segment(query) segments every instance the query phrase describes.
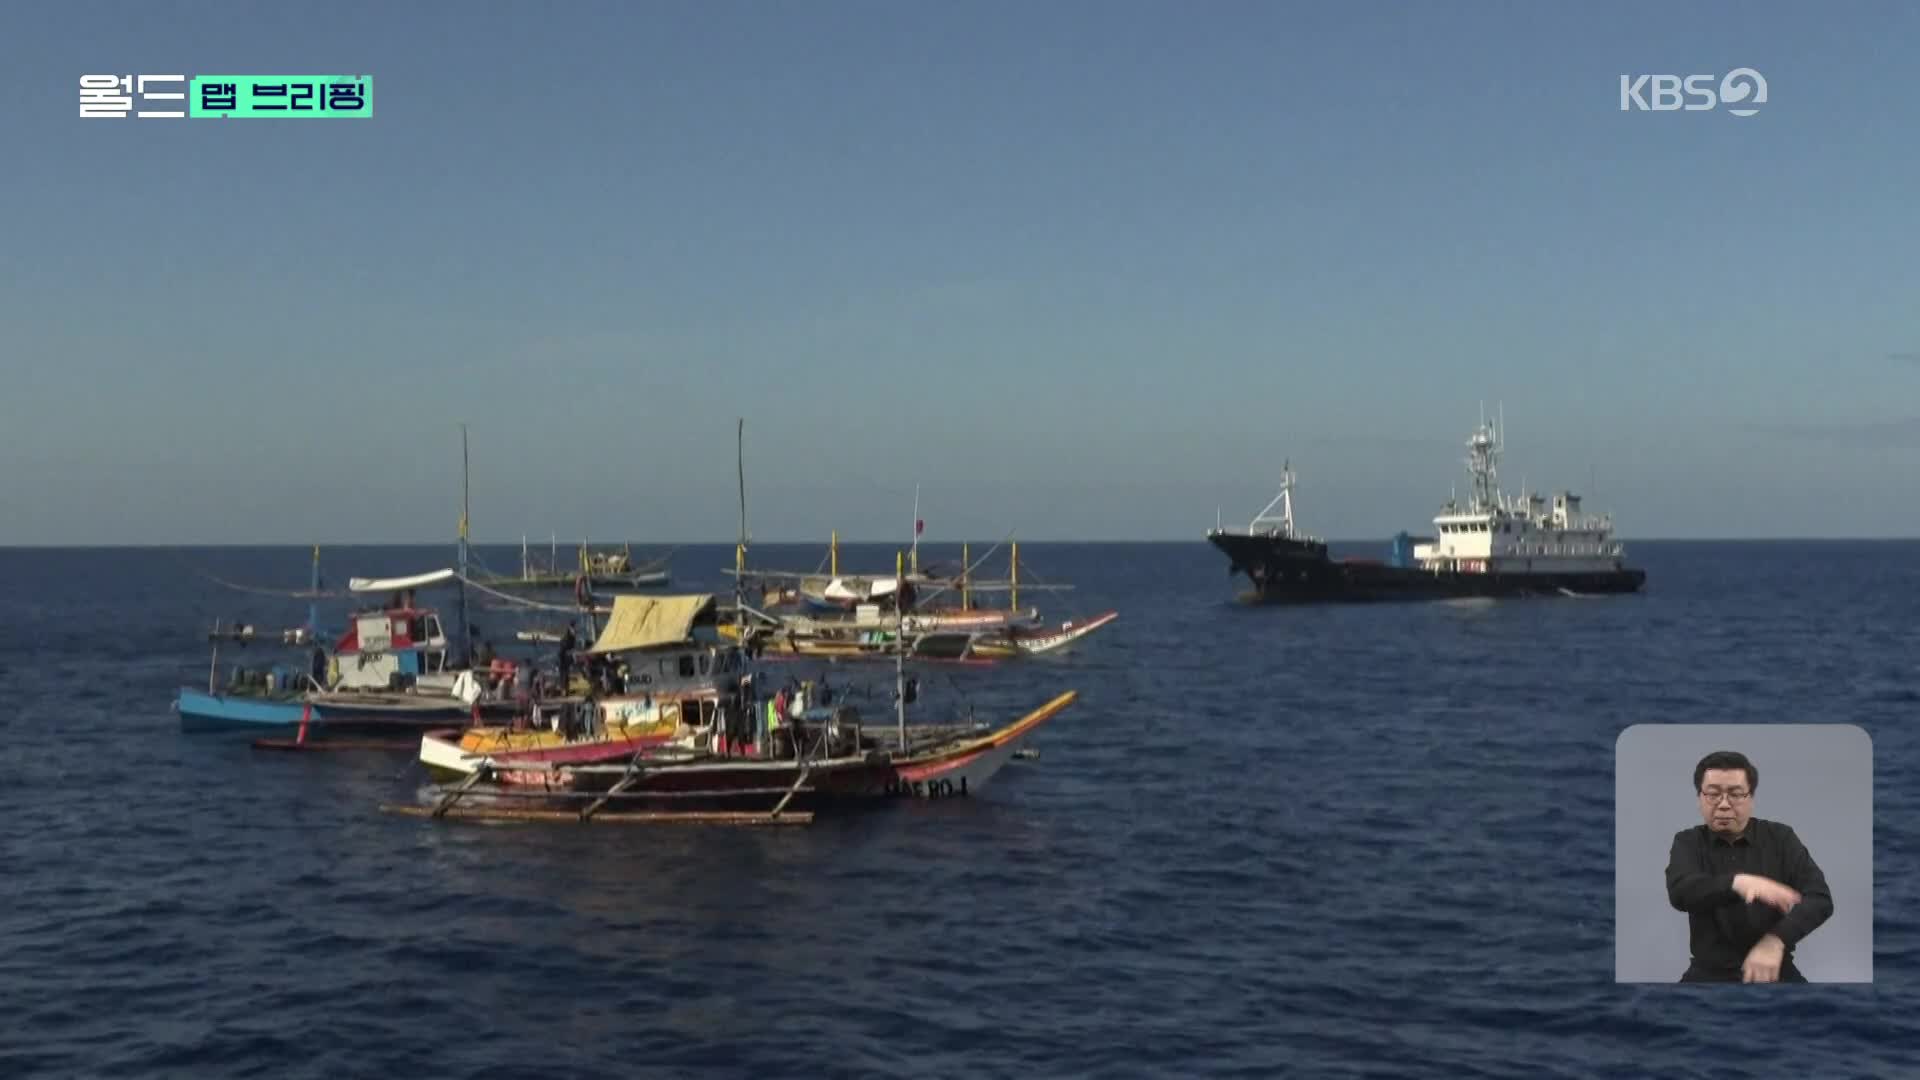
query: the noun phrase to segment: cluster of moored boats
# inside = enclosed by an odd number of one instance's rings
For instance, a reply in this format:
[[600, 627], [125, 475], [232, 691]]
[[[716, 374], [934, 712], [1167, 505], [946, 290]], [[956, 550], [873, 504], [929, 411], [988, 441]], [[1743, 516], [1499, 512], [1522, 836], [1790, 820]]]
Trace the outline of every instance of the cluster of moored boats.
[[[971, 797], [1021, 753], [1021, 743], [1076, 699], [1071, 689], [1003, 721], [909, 722], [920, 688], [908, 664], [990, 665], [1065, 650], [1112, 621], [1117, 613], [1047, 626], [1036, 608], [1021, 608], [1017, 544], [1006, 581], [980, 579], [967, 548], [953, 571], [925, 568], [902, 552], [891, 573], [841, 573], [836, 535], [823, 574], [747, 570], [745, 542], [737, 547], [731, 601], [713, 592], [640, 592], [668, 581], [664, 559], [635, 570], [630, 553], [583, 553], [571, 579], [523, 561], [518, 577], [476, 575], [471, 568], [463, 520], [458, 567], [407, 576], [350, 579], [347, 593], [357, 600], [340, 633], [322, 635], [314, 607], [305, 627], [264, 639], [246, 626], [214, 626], [207, 686], [181, 688], [175, 705], [184, 730], [249, 730], [258, 748], [279, 750], [408, 749], [436, 782], [425, 801], [385, 807], [402, 814], [520, 820], [803, 822], [825, 809], [881, 799]], [[547, 624], [517, 631], [511, 658], [474, 632], [467, 614], [476, 592]], [[844, 664], [891, 663], [892, 709], [866, 715], [848, 699]], [[232, 650], [263, 643], [290, 648], [293, 660], [264, 666], [231, 664]], [[456, 595], [452, 617], [418, 597], [445, 588]], [[564, 603], [527, 597], [570, 589]], [[1005, 608], [979, 601], [998, 592], [1008, 596]]]
[[[261, 640], [250, 627], [215, 627], [206, 689], [182, 688], [175, 706], [186, 729], [243, 727], [264, 733], [256, 747], [299, 750], [402, 746], [414, 750], [437, 784], [430, 801], [387, 808], [402, 813], [499, 819], [798, 822], [825, 808], [902, 797], [970, 797], [1022, 752], [1020, 743], [1076, 699], [1071, 689], [1001, 722], [909, 723], [918, 688], [907, 665], [991, 665], [1066, 650], [1115, 620], [1117, 612], [1049, 625], [1020, 595], [1069, 587], [1022, 582], [1018, 544], [1010, 546], [1007, 579], [982, 579], [967, 546], [956, 568], [921, 567], [917, 540], [889, 572], [842, 573], [835, 535], [822, 566], [809, 573], [747, 569], [744, 516], [730, 600], [711, 592], [644, 594], [670, 581], [665, 558], [636, 564], [630, 550], [592, 552], [583, 544], [575, 571], [558, 570], [558, 551], [541, 567], [523, 545], [519, 575], [474, 574], [462, 512], [458, 569], [350, 581], [349, 594], [386, 602], [360, 605], [326, 646], [311, 608], [307, 627], [278, 636], [304, 659], [258, 671], [234, 666], [220, 682], [220, 646]], [[1242, 531], [1216, 527], [1207, 537], [1255, 587], [1250, 599], [1289, 603], [1638, 592], [1646, 573], [1628, 566], [1608, 516], [1583, 513], [1574, 494], [1507, 496], [1498, 485], [1499, 430], [1484, 421], [1467, 441], [1470, 494], [1441, 507], [1432, 538], [1395, 537], [1391, 561], [1331, 557], [1326, 542], [1294, 529], [1290, 467], [1278, 497]], [[533, 655], [501, 656], [470, 627], [467, 601], [472, 590], [545, 617], [550, 625], [516, 631], [516, 641], [541, 643]], [[894, 667], [891, 715], [864, 715], [824, 678], [801, 678], [795, 670], [879, 661]], [[417, 593], [443, 587], [458, 591], [454, 630]], [[539, 602], [517, 594], [570, 589], [568, 603]], [[570, 619], [563, 632], [551, 628], [554, 613]]]

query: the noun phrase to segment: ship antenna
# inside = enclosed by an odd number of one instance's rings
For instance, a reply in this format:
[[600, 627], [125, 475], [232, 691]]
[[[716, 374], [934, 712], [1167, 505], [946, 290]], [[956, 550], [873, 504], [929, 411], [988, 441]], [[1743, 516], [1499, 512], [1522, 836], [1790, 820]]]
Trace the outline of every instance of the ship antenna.
[[1283, 464], [1283, 494], [1285, 498], [1283, 506], [1282, 521], [1283, 529], [1286, 536], [1291, 537], [1294, 532], [1294, 526], [1292, 502], [1291, 496], [1294, 483], [1294, 475], [1290, 466], [1290, 459], [1286, 459]]

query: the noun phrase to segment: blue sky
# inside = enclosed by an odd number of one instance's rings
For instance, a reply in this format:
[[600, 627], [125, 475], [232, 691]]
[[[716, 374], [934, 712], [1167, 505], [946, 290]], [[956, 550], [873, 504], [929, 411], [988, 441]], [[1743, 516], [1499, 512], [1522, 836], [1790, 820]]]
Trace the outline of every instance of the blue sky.
[[[733, 419], [746, 416], [749, 514], [757, 539], [900, 538], [918, 485], [929, 538], [1198, 539], [1218, 510], [1244, 521], [1269, 498], [1283, 457], [1300, 472], [1299, 514], [1318, 534], [1360, 538], [1423, 526], [1463, 473], [1463, 443], [1484, 402], [1506, 406], [1509, 486], [1576, 487], [1628, 537], [1920, 535], [1920, 211], [1920, 114], [1910, 54], [1920, 17], [1913, 5], [845, 3], [13, 5], [3, 12], [7, 195], [0, 266], [0, 544], [441, 541], [458, 519], [460, 421], [472, 430], [474, 536], [727, 540], [735, 530]], [[366, 122], [79, 120], [78, 76], [99, 73], [372, 73], [377, 110]], [[1760, 114], [1620, 112], [1621, 73], [1719, 74], [1746, 65], [1769, 80]]]

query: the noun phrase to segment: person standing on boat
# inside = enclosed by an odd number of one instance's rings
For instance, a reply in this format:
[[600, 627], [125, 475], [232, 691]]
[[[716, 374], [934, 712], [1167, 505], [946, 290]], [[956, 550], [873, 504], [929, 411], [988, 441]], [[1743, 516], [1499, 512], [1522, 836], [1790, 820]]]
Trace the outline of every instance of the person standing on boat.
[[311, 655], [310, 668], [310, 674], [317, 687], [323, 690], [327, 689], [328, 675], [328, 658], [323, 647], [316, 643]]
[[570, 620], [559, 644], [558, 664], [559, 672], [560, 693], [563, 697], [570, 692], [570, 679], [574, 653], [578, 643], [575, 622]]

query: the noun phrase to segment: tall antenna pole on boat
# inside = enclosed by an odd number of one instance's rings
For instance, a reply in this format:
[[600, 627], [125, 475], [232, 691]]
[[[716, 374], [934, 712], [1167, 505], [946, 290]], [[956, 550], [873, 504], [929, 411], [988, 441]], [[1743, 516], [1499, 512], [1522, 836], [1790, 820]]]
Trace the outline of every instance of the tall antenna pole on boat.
[[1018, 564], [1018, 542], [1014, 540], [1011, 544], [1010, 565], [1010, 596], [1009, 611], [1018, 611], [1018, 589], [1019, 585]]
[[[745, 593], [744, 576], [747, 541], [744, 476], [744, 417], [737, 419], [736, 450], [740, 512], [734, 580], [735, 613], [737, 628], [737, 640], [743, 659], [751, 655], [744, 597]], [[764, 755], [770, 753], [770, 731], [765, 729], [763, 714], [754, 699], [738, 700], [738, 707], [750, 711], [757, 752]], [[759, 684], [756, 673], [751, 685], [757, 688]]]
[[906, 683], [904, 664], [906, 645], [905, 629], [906, 603], [903, 557], [897, 550], [896, 555], [896, 598], [897, 626], [895, 647], [896, 671], [897, 728], [900, 751], [904, 756], [907, 748], [906, 727]]
[[838, 556], [837, 529], [830, 533], [830, 559], [829, 568], [831, 576], [838, 576]]
[[970, 544], [963, 542], [961, 577], [961, 589], [962, 611], [972, 611], [971, 601], [970, 578]]
[[920, 486], [916, 484], [915, 493], [911, 555], [911, 569], [917, 576], [917, 553], [918, 539], [921, 527], [918, 510], [920, 491]]
[[459, 668], [470, 667], [470, 629], [468, 621], [466, 582], [468, 571], [468, 555], [470, 514], [469, 460], [467, 425], [461, 422], [462, 450], [462, 510], [459, 522], [458, 562], [460, 583], [458, 593], [459, 638], [455, 645]]
[[317, 617], [317, 600], [320, 587], [320, 547], [316, 544], [313, 548], [311, 574], [311, 593], [307, 624], [308, 632], [316, 642], [320, 638]]
[[748, 541], [744, 479], [744, 417], [737, 418], [737, 461], [739, 512], [739, 528], [736, 548], [735, 587], [735, 611], [738, 624], [740, 642], [743, 650], [747, 644], [747, 625], [744, 604], [744, 579], [745, 559]]

